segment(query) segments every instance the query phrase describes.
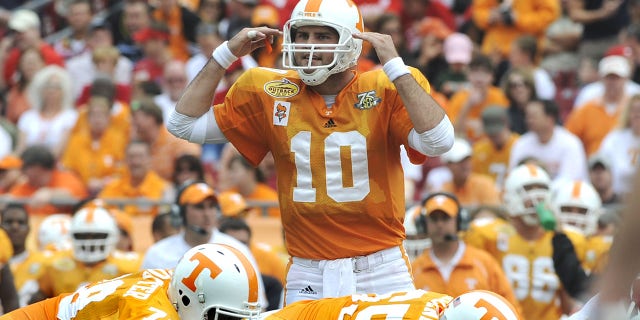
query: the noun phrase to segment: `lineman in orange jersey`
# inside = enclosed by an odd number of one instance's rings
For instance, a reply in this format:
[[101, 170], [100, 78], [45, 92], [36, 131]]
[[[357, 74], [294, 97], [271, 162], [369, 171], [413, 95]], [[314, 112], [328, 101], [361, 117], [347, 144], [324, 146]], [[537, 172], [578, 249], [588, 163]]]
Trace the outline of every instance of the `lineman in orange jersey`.
[[[287, 249], [292, 258], [287, 274], [285, 303], [308, 299], [343, 296], [355, 293], [382, 293], [414, 289], [408, 258], [403, 249], [404, 179], [400, 158], [400, 147], [404, 144], [412, 163], [422, 163], [427, 155], [436, 156], [446, 152], [453, 144], [453, 128], [443, 109], [431, 98], [429, 82], [417, 69], [406, 66], [396, 51], [390, 36], [364, 31], [362, 16], [352, 0], [300, 0], [283, 29], [283, 64], [292, 71], [258, 68], [246, 71], [229, 90], [223, 103], [211, 108], [214, 91], [225, 71], [237, 58], [263, 46], [281, 32], [265, 27], [244, 29], [215, 50], [212, 57], [183, 94], [169, 120], [168, 129], [175, 135], [196, 143], [220, 143], [228, 141], [253, 165], [258, 165], [268, 152], [272, 153], [276, 167], [280, 208]], [[362, 73], [356, 73], [356, 64], [364, 41], [370, 42], [384, 68]]]
[[[548, 204], [551, 179], [540, 167], [530, 164], [525, 164], [515, 168], [510, 172], [505, 181], [504, 200], [511, 224], [490, 223], [476, 231], [474, 243], [483, 245], [500, 263], [511, 284], [522, 309], [522, 316], [526, 319], [555, 320], [560, 318], [563, 313], [570, 314], [576, 305], [563, 287], [554, 267], [553, 253], [554, 249], [552, 243], [555, 233], [544, 229], [541, 224], [536, 209], [537, 205]], [[579, 257], [583, 250], [584, 241], [572, 234], [567, 234], [574, 246]], [[479, 241], [476, 239], [485, 237]]]
[[71, 292], [85, 284], [115, 277], [140, 270], [141, 258], [136, 252], [121, 252], [114, 249], [118, 239], [119, 232], [115, 220], [107, 210], [101, 207], [85, 207], [74, 214], [70, 228], [72, 239], [73, 250], [61, 252], [45, 265], [42, 275], [38, 279], [39, 291], [33, 295], [31, 302], [35, 302], [67, 292]]
[[227, 315], [237, 319], [256, 319], [260, 311], [257, 301], [258, 291], [255, 271], [242, 253], [228, 246], [217, 244], [204, 244], [190, 249], [182, 258], [175, 269], [149, 269], [108, 280], [88, 284], [71, 293], [67, 293], [19, 309], [0, 318], [4, 320], [40, 319], [47, 320], [98, 319], [123, 319], [131, 320], [154, 319], [160, 320], [197, 319], [227, 319], [221, 315]]

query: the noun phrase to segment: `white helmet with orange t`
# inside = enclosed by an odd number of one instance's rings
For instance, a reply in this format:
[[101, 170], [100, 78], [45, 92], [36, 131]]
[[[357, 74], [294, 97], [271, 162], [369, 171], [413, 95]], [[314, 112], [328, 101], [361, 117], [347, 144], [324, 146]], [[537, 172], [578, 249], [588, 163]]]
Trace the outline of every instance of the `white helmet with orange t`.
[[39, 250], [65, 250], [71, 248], [71, 238], [70, 229], [72, 217], [67, 214], [52, 214], [43, 219], [39, 226], [37, 241]]
[[[292, 12], [291, 17], [285, 24], [283, 28], [283, 67], [297, 70], [304, 83], [308, 85], [318, 85], [326, 81], [329, 76], [346, 70], [356, 64], [362, 50], [362, 40], [353, 38], [352, 34], [360, 33], [364, 31], [363, 19], [357, 7], [352, 0], [302, 0], [297, 4]], [[324, 26], [332, 28], [337, 32], [339, 39], [337, 44], [319, 44], [295, 43], [295, 35], [298, 28], [303, 26]], [[331, 63], [322, 65], [312, 65], [313, 59], [309, 59], [303, 66], [295, 61], [294, 53], [303, 53], [311, 57], [315, 54], [328, 52], [335, 54]]]
[[106, 259], [114, 250], [119, 237], [119, 230], [115, 220], [107, 210], [101, 207], [86, 207], [76, 212], [73, 217], [71, 222], [70, 231], [72, 239], [74, 257], [80, 261], [89, 263], [98, 262]]
[[238, 250], [229, 246], [221, 244], [204, 244], [192, 248], [185, 253], [176, 266], [168, 291], [169, 298], [176, 309], [181, 319], [201, 319], [216, 320], [222, 315], [246, 319], [258, 319], [261, 310], [258, 300], [258, 284], [257, 273], [247, 258]]
[[439, 320], [480, 320], [489, 319], [512, 320], [516, 320], [520, 319], [517, 311], [514, 306], [503, 297], [493, 292], [482, 290], [472, 290], [461, 295], [450, 301]]
[[505, 180], [503, 199], [508, 213], [512, 217], [522, 217], [523, 222], [529, 225], [534, 225], [539, 224], [539, 220], [537, 216], [536, 206], [541, 203], [548, 203], [550, 195], [550, 190], [551, 180], [548, 174], [540, 167], [533, 164], [524, 164], [516, 167], [511, 170]]
[[553, 187], [551, 195], [551, 203], [558, 214], [560, 222], [564, 225], [574, 227], [578, 229], [586, 235], [592, 234], [597, 229], [597, 220], [601, 213], [602, 205], [599, 195], [593, 186], [588, 182], [568, 180], [560, 182]]

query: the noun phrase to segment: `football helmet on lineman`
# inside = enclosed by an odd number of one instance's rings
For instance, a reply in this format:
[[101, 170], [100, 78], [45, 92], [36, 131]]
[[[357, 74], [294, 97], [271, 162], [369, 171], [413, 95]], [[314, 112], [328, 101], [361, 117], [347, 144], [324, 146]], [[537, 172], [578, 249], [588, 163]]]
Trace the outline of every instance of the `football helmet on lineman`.
[[483, 290], [472, 290], [461, 295], [453, 299], [447, 306], [439, 320], [470, 320], [493, 319], [516, 320], [520, 319], [514, 306], [501, 296], [492, 292]]
[[539, 223], [536, 211], [536, 206], [540, 203], [548, 203], [550, 191], [551, 180], [548, 174], [541, 168], [532, 164], [523, 164], [512, 169], [509, 173], [505, 180], [504, 193], [503, 197], [508, 214], [513, 217], [520, 216], [527, 225], [535, 225]]
[[71, 248], [71, 236], [70, 232], [71, 216], [67, 214], [54, 214], [46, 217], [39, 225], [37, 241], [39, 250], [51, 249], [56, 250], [65, 250]]
[[[326, 81], [330, 75], [344, 71], [356, 64], [362, 50], [362, 40], [353, 38], [352, 34], [364, 32], [363, 19], [356, 5], [350, 0], [302, 0], [297, 4], [292, 12], [291, 17], [285, 24], [283, 28], [283, 66], [296, 70], [305, 84], [310, 85], [319, 85]], [[337, 44], [321, 44], [295, 43], [295, 36], [297, 29], [302, 26], [326, 26], [332, 28], [338, 33], [339, 39]], [[301, 65], [295, 61], [294, 53], [303, 53], [311, 57], [317, 53], [325, 53], [327, 52], [334, 53], [332, 63], [321, 65], [312, 65], [313, 60], [308, 58], [308, 63]]]
[[559, 219], [562, 224], [574, 227], [578, 229], [586, 235], [592, 234], [597, 229], [597, 221], [601, 211], [602, 204], [598, 193], [590, 183], [579, 181], [563, 181], [554, 186], [551, 193], [551, 204], [559, 215]]
[[220, 315], [224, 315], [246, 319], [257, 319], [260, 313], [260, 306], [258, 302], [258, 282], [256, 272], [247, 258], [235, 248], [220, 244], [203, 244], [190, 249], [180, 260], [175, 269], [168, 291], [169, 297], [181, 319], [201, 319], [216, 320]]
[[119, 232], [115, 220], [107, 210], [101, 207], [88, 207], [77, 211], [74, 215], [71, 222], [70, 230], [72, 241], [74, 257], [80, 261], [89, 263], [101, 261], [107, 258], [114, 250], [119, 236]]

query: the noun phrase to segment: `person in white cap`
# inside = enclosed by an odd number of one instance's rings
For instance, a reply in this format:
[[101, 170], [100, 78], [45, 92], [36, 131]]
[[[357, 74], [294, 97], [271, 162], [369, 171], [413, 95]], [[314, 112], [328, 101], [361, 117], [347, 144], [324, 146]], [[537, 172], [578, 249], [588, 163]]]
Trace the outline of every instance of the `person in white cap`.
[[597, 98], [590, 101], [580, 108], [572, 111], [569, 115], [565, 123], [565, 127], [579, 138], [584, 145], [587, 155], [590, 155], [597, 151], [601, 142], [608, 133], [618, 124], [618, 120], [629, 98], [625, 85], [631, 74], [631, 67], [627, 58], [620, 56], [609, 56], [602, 59], [599, 64], [598, 70], [604, 86], [604, 91], [602, 95]]
[[[54, 49], [42, 39], [40, 28], [41, 24], [38, 15], [33, 11], [24, 9], [20, 9], [13, 12], [9, 20], [8, 25], [9, 29], [15, 32], [12, 42], [9, 36], [5, 38], [0, 45], [0, 56], [7, 54], [3, 64], [0, 64], [1, 73], [4, 86], [12, 86], [19, 61], [22, 52], [29, 48], [35, 48], [40, 52], [46, 64], [56, 64], [64, 67], [64, 60]], [[15, 44], [11, 49], [7, 46]]]

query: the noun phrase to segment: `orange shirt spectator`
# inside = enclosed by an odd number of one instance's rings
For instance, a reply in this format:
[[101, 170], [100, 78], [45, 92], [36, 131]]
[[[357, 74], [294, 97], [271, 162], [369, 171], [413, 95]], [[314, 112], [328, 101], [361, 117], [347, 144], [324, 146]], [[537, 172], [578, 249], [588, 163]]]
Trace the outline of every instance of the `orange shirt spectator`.
[[618, 123], [622, 108], [618, 107], [613, 113], [607, 112], [607, 107], [599, 100], [593, 100], [570, 113], [565, 124], [566, 129], [577, 136], [583, 143], [587, 156], [591, 155], [598, 150], [601, 142], [608, 133], [615, 128]]
[[[122, 176], [112, 181], [106, 185], [98, 195], [98, 197], [107, 200], [111, 199], [124, 199], [154, 201], [169, 200], [173, 195], [173, 190], [169, 182], [162, 178], [151, 169], [150, 146], [142, 141], [131, 141], [126, 150], [126, 160], [127, 166]], [[133, 204], [124, 206], [123, 211], [131, 215], [138, 215], [147, 214], [156, 215], [159, 209], [157, 205], [150, 205], [138, 206]]]
[[153, 17], [157, 21], [165, 24], [169, 30], [169, 49], [173, 57], [178, 60], [185, 62], [190, 56], [189, 47], [189, 43], [195, 43], [195, 30], [201, 19], [194, 13], [181, 5], [176, 1], [159, 1], [157, 8], [153, 13]]
[[[27, 179], [23, 182], [19, 183], [12, 188], [9, 193], [11, 196], [19, 198], [29, 198], [29, 204], [26, 208], [30, 215], [38, 214], [43, 215], [58, 213], [70, 213], [72, 204], [85, 198], [88, 196], [88, 191], [80, 179], [73, 173], [56, 169], [56, 161], [51, 151], [47, 147], [36, 145], [27, 148], [21, 155], [22, 165], [22, 172]], [[55, 201], [68, 203], [65, 205], [58, 205], [51, 203]]]
[[20, 170], [22, 166], [22, 162], [21, 159], [12, 155], [8, 155], [0, 159], [0, 194], [6, 193], [15, 185], [20, 181], [22, 177]]
[[[228, 166], [225, 178], [229, 180], [229, 189], [224, 191], [231, 191], [239, 193], [248, 201], [272, 201], [277, 204], [278, 199], [278, 195], [276, 191], [263, 182], [264, 178], [261, 171], [249, 164], [245, 158], [241, 155], [237, 155], [232, 157], [227, 166]], [[267, 209], [268, 215], [272, 217], [280, 217], [280, 211], [277, 206]], [[249, 214], [252, 215], [263, 215], [262, 208], [253, 208]]]

